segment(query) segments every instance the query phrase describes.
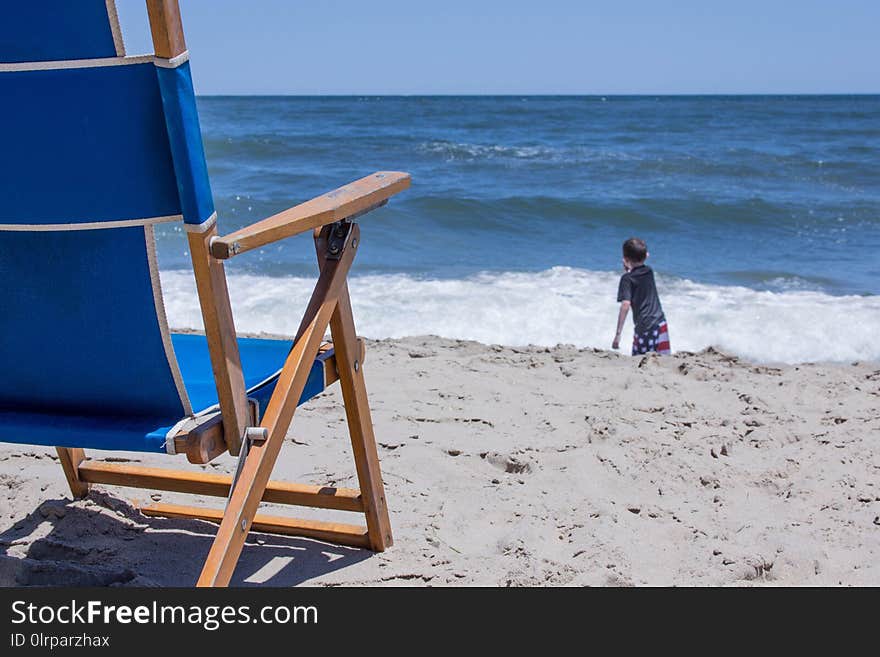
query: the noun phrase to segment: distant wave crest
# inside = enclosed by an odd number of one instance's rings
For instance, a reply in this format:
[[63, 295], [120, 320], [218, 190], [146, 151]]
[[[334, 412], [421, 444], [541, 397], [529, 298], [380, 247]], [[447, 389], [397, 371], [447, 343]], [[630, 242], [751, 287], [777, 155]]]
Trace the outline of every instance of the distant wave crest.
[[486, 159], [500, 157], [506, 157], [524, 159], [551, 158], [557, 153], [556, 149], [538, 146], [485, 145], [481, 144], [460, 143], [441, 141], [425, 142], [419, 145], [418, 150], [427, 153], [439, 154], [450, 160], [461, 159]]

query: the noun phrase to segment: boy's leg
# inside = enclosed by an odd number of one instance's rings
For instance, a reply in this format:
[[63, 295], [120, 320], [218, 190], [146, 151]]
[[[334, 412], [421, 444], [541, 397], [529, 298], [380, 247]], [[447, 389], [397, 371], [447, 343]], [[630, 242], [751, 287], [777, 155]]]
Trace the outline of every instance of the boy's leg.
[[640, 355], [646, 353], [645, 342], [645, 338], [634, 332], [633, 338], [633, 342], [631, 355], [634, 356]]
[[665, 320], [664, 321], [640, 335], [635, 333], [634, 338], [632, 356], [639, 355], [655, 352], [661, 355], [671, 355], [671, 350], [667, 324]]
[[657, 351], [657, 345], [659, 333], [659, 325], [646, 331], [644, 338], [645, 342], [645, 353], [653, 352]]

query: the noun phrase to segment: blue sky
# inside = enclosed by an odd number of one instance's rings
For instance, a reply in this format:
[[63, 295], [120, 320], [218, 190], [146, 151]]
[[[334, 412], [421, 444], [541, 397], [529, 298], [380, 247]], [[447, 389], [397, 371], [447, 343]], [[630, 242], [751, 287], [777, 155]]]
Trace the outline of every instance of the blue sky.
[[[880, 0], [731, 0], [724, 2], [709, 0], [540, 0], [446, 0], [439, 2], [388, 0], [180, 0], [199, 94], [514, 94], [571, 93], [575, 94], [658, 93], [880, 93]], [[118, 0], [130, 54], [148, 49], [142, 0]]]

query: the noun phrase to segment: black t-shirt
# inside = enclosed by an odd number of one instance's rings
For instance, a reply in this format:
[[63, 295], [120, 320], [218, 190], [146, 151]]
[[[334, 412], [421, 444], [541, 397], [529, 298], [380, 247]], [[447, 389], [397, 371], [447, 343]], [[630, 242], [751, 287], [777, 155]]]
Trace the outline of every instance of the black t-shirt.
[[630, 301], [632, 308], [636, 333], [641, 334], [652, 329], [665, 319], [656, 288], [653, 270], [646, 265], [639, 265], [621, 276], [617, 298], [617, 302]]

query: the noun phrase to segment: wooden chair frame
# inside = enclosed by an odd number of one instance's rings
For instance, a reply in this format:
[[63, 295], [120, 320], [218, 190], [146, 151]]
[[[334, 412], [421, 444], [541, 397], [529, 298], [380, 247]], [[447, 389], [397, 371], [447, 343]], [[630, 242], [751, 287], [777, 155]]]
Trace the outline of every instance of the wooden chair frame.
[[[203, 232], [188, 232], [188, 239], [221, 411], [175, 437], [177, 452], [185, 452], [191, 462], [204, 463], [228, 449], [233, 456], [242, 453], [244, 439], [249, 441], [241, 460], [237, 478], [221, 475], [87, 461], [83, 449], [58, 447], [57, 453], [74, 497], [86, 496], [91, 484], [118, 485], [229, 498], [224, 511], [158, 503], [140, 509], [145, 515], [197, 519], [220, 523], [197, 586], [226, 586], [230, 581], [249, 530], [303, 536], [382, 551], [393, 542], [363, 372], [363, 344], [356, 335], [346, 278], [360, 242], [360, 232], [354, 218], [384, 204], [393, 195], [409, 187], [409, 174], [381, 171], [223, 237], [218, 236], [216, 223]], [[313, 230], [320, 275], [257, 432], [249, 428], [255, 421], [247, 399], [223, 261], [257, 247]], [[339, 378], [360, 490], [279, 482], [269, 480], [300, 398], [329, 326], [336, 355], [324, 365], [327, 383]], [[155, 56], [170, 59], [186, 51], [177, 0], [147, 0]], [[367, 526], [260, 515], [256, 512], [261, 501], [364, 513]]]

